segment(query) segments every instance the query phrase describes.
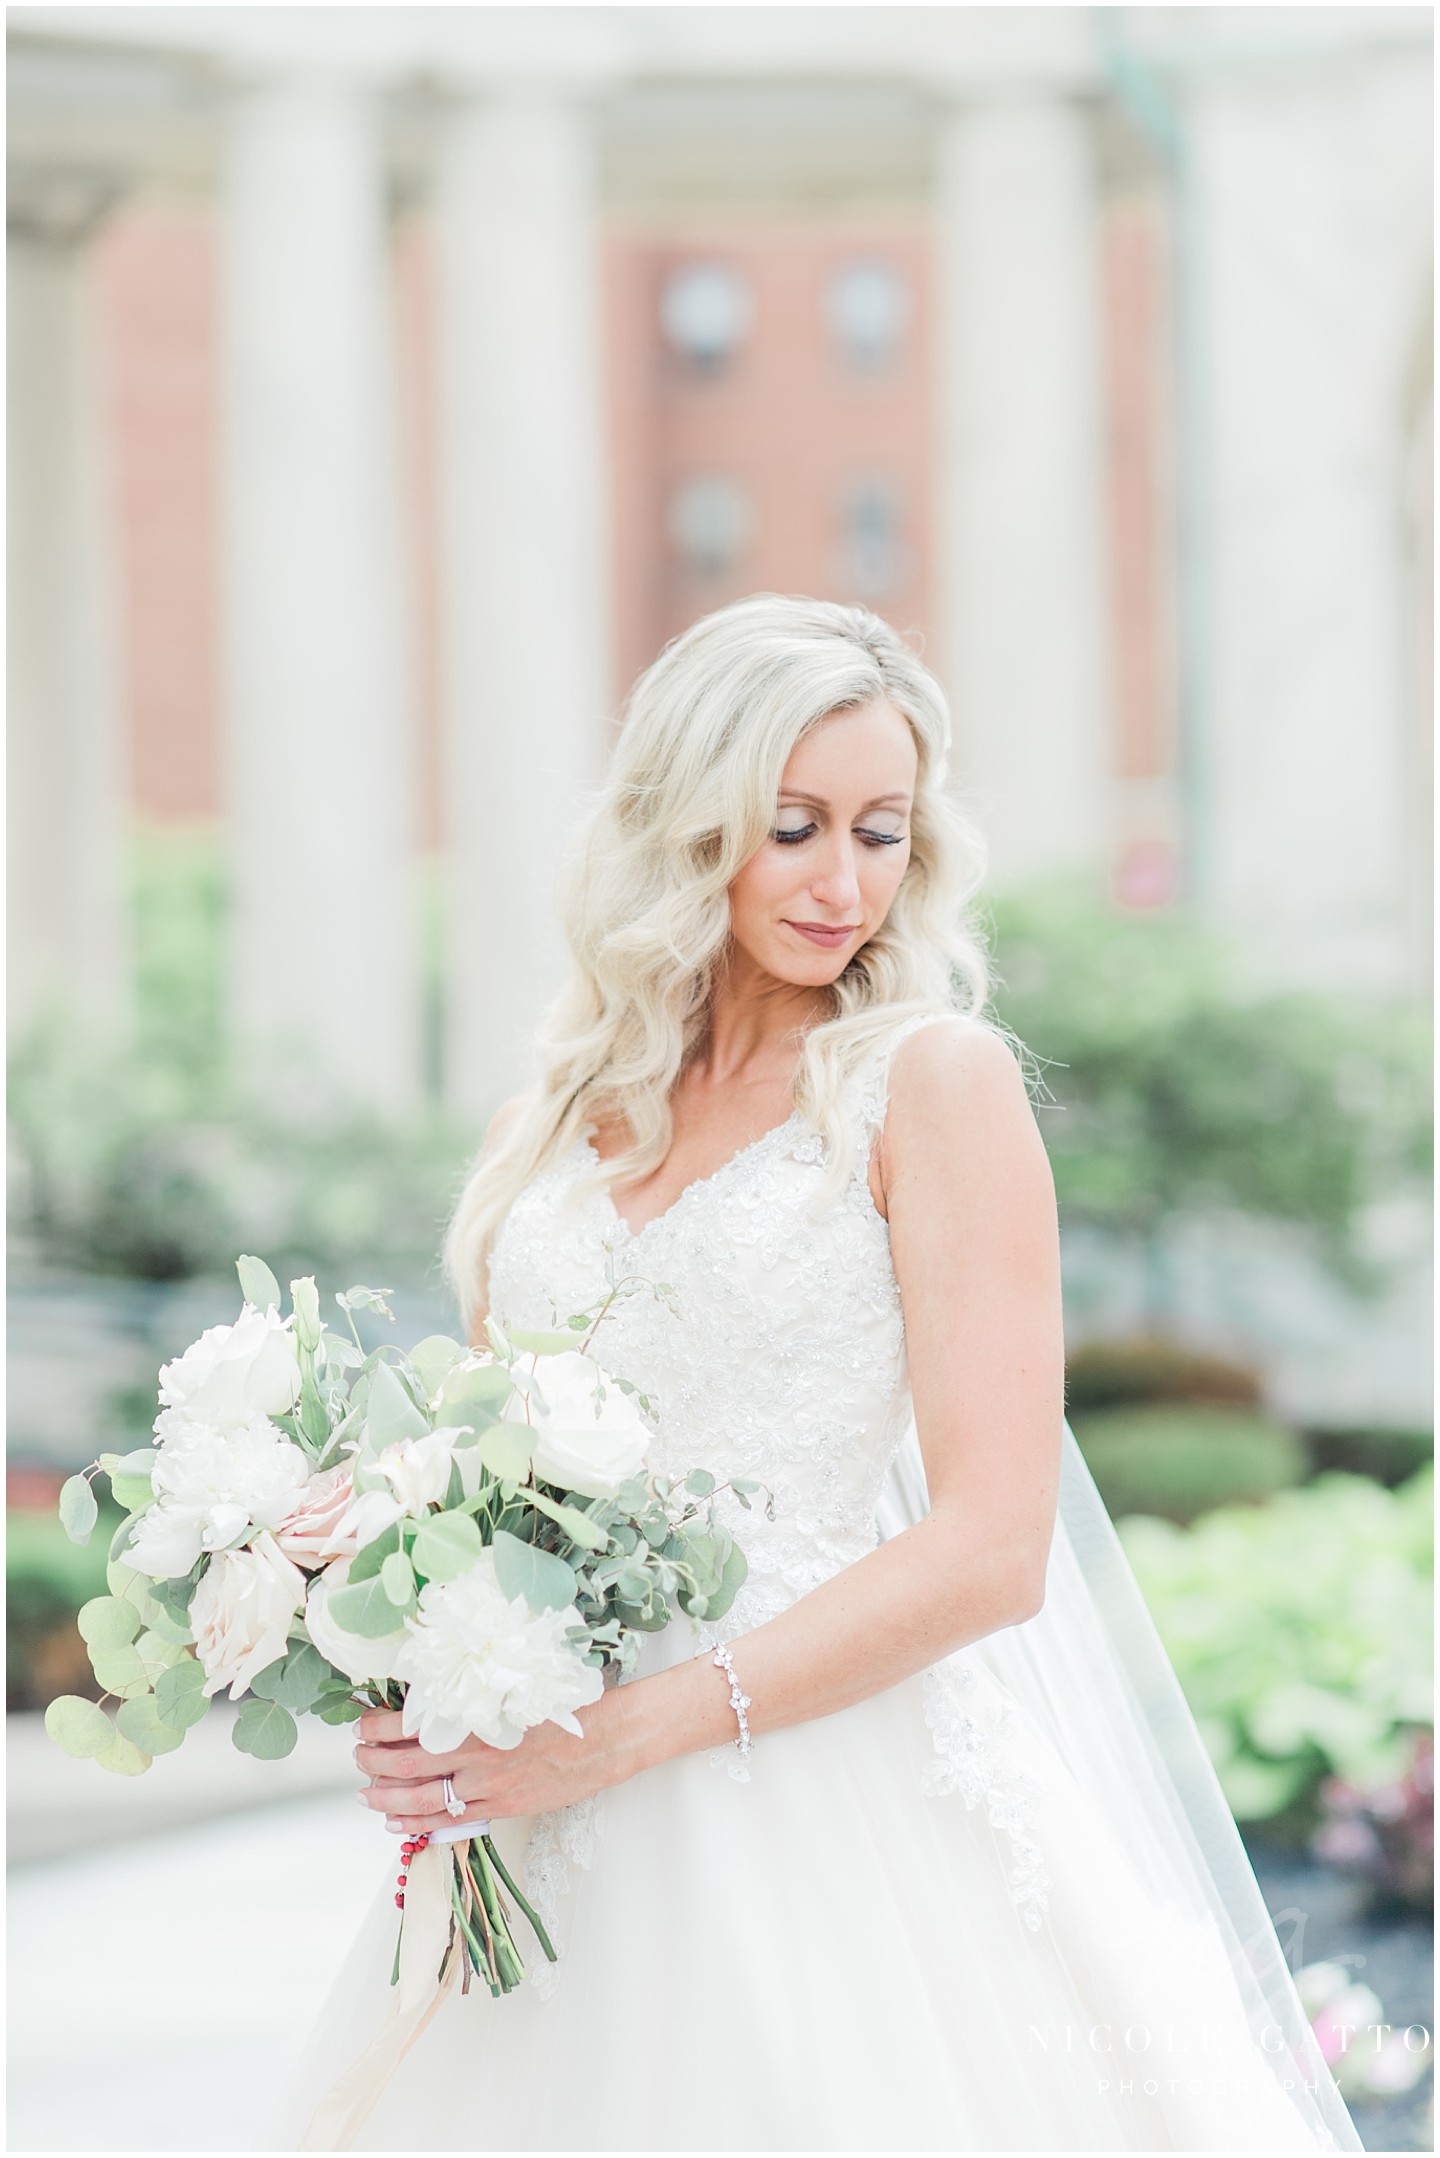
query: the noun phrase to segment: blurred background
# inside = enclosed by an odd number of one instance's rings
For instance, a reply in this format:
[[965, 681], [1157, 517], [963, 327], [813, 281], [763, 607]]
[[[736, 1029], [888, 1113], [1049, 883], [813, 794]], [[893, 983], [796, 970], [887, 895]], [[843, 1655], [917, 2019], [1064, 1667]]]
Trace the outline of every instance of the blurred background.
[[[1338, 1969], [1325, 2032], [1372, 2147], [1426, 2147], [1431, 1883], [1429, 1071], [1433, 441], [1431, 11], [1420, 8], [16, 7], [9, 10], [10, 1426], [7, 1678], [22, 1940], [33, 1968], [62, 1894], [92, 1912], [101, 1881], [185, 1922], [172, 1831], [225, 1835], [238, 1926], [266, 1891], [280, 1832], [311, 1835], [338, 1928], [385, 1853], [332, 1818], [349, 1755], [320, 1749], [269, 1770], [200, 1744], [126, 1788], [46, 1750], [37, 1712], [89, 1678], [73, 1614], [104, 1573], [53, 1521], [62, 1475], [149, 1432], [156, 1365], [237, 1306], [232, 1258], [394, 1285], [404, 1333], [448, 1322], [435, 1259], [445, 1213], [490, 1109], [523, 1077], [525, 1033], [557, 972], [552, 877], [635, 673], [700, 613], [759, 588], [865, 601], [915, 639], [954, 700], [960, 784], [988, 836], [997, 1011], [1030, 1045], [1062, 1206], [1072, 1420], [1154, 1608], [1297, 1964]], [[18, 2147], [79, 2147], [88, 2098], [21, 2083]], [[105, 2147], [201, 2147], [170, 2105], [131, 2130], [87, 2121]], [[1426, 2043], [1343, 2044], [1366, 1989]], [[54, 2001], [37, 1979], [21, 2008], [23, 2057], [47, 2076]]]

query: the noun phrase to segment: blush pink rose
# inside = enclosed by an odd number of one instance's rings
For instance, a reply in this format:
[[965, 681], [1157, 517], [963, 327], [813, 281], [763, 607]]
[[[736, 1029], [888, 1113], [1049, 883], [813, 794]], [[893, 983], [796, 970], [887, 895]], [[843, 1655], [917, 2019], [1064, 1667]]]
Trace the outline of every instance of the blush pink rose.
[[359, 1546], [355, 1531], [344, 1532], [341, 1525], [353, 1498], [350, 1465], [344, 1464], [310, 1477], [298, 1504], [274, 1532], [276, 1544], [290, 1559], [310, 1568], [324, 1566], [338, 1558], [354, 1556]]

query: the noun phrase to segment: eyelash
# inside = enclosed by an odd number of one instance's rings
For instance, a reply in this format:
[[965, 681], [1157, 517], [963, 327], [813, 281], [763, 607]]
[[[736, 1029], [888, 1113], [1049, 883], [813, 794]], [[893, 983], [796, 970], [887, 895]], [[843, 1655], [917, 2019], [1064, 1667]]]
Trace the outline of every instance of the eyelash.
[[[774, 841], [782, 846], [798, 844], [812, 836], [817, 829], [813, 822], [804, 827], [793, 830], [776, 830], [771, 833]], [[887, 847], [901, 844], [905, 834], [888, 835], [857, 827], [859, 836], [871, 847]]]

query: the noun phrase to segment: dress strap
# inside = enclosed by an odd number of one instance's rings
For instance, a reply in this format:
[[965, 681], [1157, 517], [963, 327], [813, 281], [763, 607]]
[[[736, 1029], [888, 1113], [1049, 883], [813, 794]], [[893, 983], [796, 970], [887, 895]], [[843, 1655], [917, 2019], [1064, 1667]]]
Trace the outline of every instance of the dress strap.
[[890, 1075], [894, 1057], [901, 1044], [913, 1034], [932, 1024], [958, 1015], [947, 1012], [936, 1011], [916, 1014], [897, 1025], [856, 1074], [856, 1111], [860, 1142], [858, 1153], [862, 1173], [868, 1176], [870, 1154], [884, 1123], [888, 1105]]

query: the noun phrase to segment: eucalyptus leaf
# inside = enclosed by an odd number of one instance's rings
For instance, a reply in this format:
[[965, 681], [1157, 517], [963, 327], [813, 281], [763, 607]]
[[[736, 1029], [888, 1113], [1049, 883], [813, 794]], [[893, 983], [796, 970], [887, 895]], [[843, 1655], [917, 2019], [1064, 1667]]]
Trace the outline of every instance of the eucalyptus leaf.
[[564, 1528], [572, 1541], [585, 1550], [592, 1551], [604, 1549], [610, 1540], [608, 1534], [579, 1509], [555, 1500], [527, 1486], [519, 1495], [525, 1502]]
[[146, 1508], [152, 1504], [154, 1496], [150, 1477], [124, 1474], [113, 1474], [110, 1478], [112, 1495], [117, 1503], [128, 1513], [133, 1514]]
[[484, 1364], [458, 1364], [446, 1372], [437, 1399], [437, 1414], [443, 1424], [463, 1422], [468, 1410], [487, 1410], [493, 1415], [503, 1409], [513, 1392], [513, 1382], [509, 1370], [502, 1364], [492, 1362]]
[[159, 1458], [159, 1448], [147, 1446], [124, 1454], [102, 1453], [98, 1459], [98, 1466], [110, 1477], [121, 1476], [143, 1477], [148, 1483]]
[[552, 1330], [512, 1330], [510, 1340], [514, 1347], [531, 1354], [550, 1355], [573, 1353], [575, 1348], [572, 1332], [568, 1328]]
[[66, 1695], [52, 1700], [45, 1711], [44, 1727], [51, 1740], [75, 1759], [95, 1759], [105, 1752], [113, 1742], [115, 1731], [110, 1719], [97, 1704], [81, 1697]]
[[477, 1438], [475, 1449], [483, 1466], [494, 1476], [505, 1482], [520, 1483], [530, 1472], [534, 1434], [531, 1426], [505, 1421], [490, 1424]]
[[368, 1639], [379, 1639], [399, 1631], [399, 1614], [387, 1596], [377, 1571], [377, 1576], [338, 1589], [328, 1598], [327, 1613], [341, 1629]]
[[364, 1712], [364, 1706], [359, 1702], [346, 1698], [333, 1701], [330, 1705], [319, 1710], [319, 1719], [329, 1725], [341, 1725], [357, 1721]]
[[232, 1729], [232, 1740], [237, 1749], [263, 1761], [285, 1758], [294, 1750], [298, 1736], [298, 1728], [293, 1716], [277, 1703], [248, 1698], [241, 1704]]
[[715, 1491], [716, 1479], [711, 1472], [702, 1468], [691, 1470], [684, 1480], [684, 1489], [694, 1496], [702, 1498], [710, 1496]]
[[376, 1366], [371, 1376], [367, 1405], [367, 1423], [370, 1443], [377, 1452], [392, 1444], [421, 1435], [430, 1428], [428, 1421], [411, 1399], [401, 1380], [390, 1365], [382, 1362]]
[[408, 1360], [417, 1373], [429, 1396], [433, 1397], [439, 1390], [446, 1376], [465, 1354], [462, 1344], [447, 1336], [436, 1334], [424, 1338], [408, 1351]]
[[151, 1690], [151, 1674], [136, 1645], [131, 1643], [102, 1650], [91, 1650], [91, 1661], [97, 1681], [105, 1691], [122, 1698]]
[[146, 1772], [152, 1764], [150, 1755], [138, 1747], [117, 1729], [108, 1748], [96, 1757], [98, 1766], [112, 1773], [128, 1776], [135, 1776]]
[[322, 1346], [327, 1366], [346, 1370], [358, 1368], [363, 1361], [362, 1353], [355, 1343], [339, 1333], [327, 1331], [323, 1338]]
[[498, 1584], [508, 1599], [522, 1598], [536, 1611], [564, 1609], [575, 1601], [576, 1579], [572, 1568], [556, 1555], [544, 1552], [504, 1531], [497, 1531], [493, 1542], [494, 1564]]
[[482, 1542], [477, 1525], [468, 1515], [451, 1512], [431, 1516], [423, 1522], [415, 1538], [411, 1553], [415, 1571], [427, 1580], [449, 1581], [468, 1571], [480, 1554]]
[[306, 1641], [292, 1647], [286, 1655], [260, 1672], [250, 1683], [250, 1692], [262, 1700], [273, 1701], [293, 1712], [305, 1712], [318, 1699], [326, 1683], [333, 1675], [331, 1666], [315, 1647]]
[[61, 1524], [68, 1538], [76, 1544], [87, 1544], [98, 1519], [98, 1506], [88, 1480], [84, 1475], [75, 1474], [65, 1480], [59, 1493], [58, 1508]]
[[161, 1719], [158, 1713], [155, 1696], [148, 1693], [123, 1701], [116, 1715], [116, 1725], [121, 1734], [143, 1753], [152, 1757], [177, 1749], [183, 1742], [184, 1733]]
[[416, 1595], [415, 1573], [410, 1558], [402, 1551], [396, 1551], [385, 1558], [381, 1566], [379, 1579], [386, 1597], [398, 1612], [406, 1612], [414, 1606]]
[[235, 1263], [244, 1302], [263, 1313], [270, 1309], [279, 1310], [281, 1299], [278, 1281], [264, 1261], [252, 1255], [241, 1255]]
[[718, 1589], [709, 1598], [709, 1617], [713, 1620], [724, 1616], [730, 1609], [738, 1592], [748, 1575], [748, 1563], [739, 1545], [732, 1540], [721, 1571]]
[[347, 1579], [349, 1585], [354, 1586], [378, 1576], [385, 1559], [400, 1550], [402, 1538], [401, 1525], [397, 1522], [392, 1524], [361, 1549], [350, 1562]]
[[157, 1714], [170, 1727], [183, 1731], [200, 1722], [210, 1708], [210, 1697], [204, 1693], [205, 1674], [197, 1659], [188, 1658], [162, 1672], [154, 1685]]
[[195, 1638], [187, 1615], [175, 1616], [169, 1606], [152, 1599], [148, 1621], [150, 1631], [166, 1642], [181, 1646], [191, 1644]]
[[[107, 1564], [106, 1577], [111, 1595], [131, 1603], [137, 1611], [142, 1625], [150, 1625], [157, 1608], [152, 1592], [152, 1583], [118, 1558], [113, 1556]], [[130, 1525], [128, 1521], [121, 1526], [128, 1533]]]
[[136, 1639], [134, 1647], [141, 1659], [152, 1689], [160, 1673], [186, 1657], [185, 1649], [148, 1626]]
[[134, 1604], [122, 1598], [105, 1596], [91, 1599], [83, 1605], [77, 1615], [77, 1626], [88, 1647], [101, 1649], [118, 1648], [132, 1642], [141, 1628], [141, 1616]]
[[393, 1312], [387, 1300], [391, 1290], [378, 1291], [363, 1285], [354, 1285], [343, 1293], [337, 1293], [336, 1302], [343, 1309], [348, 1311], [363, 1310], [370, 1311], [383, 1316], [393, 1323]]

